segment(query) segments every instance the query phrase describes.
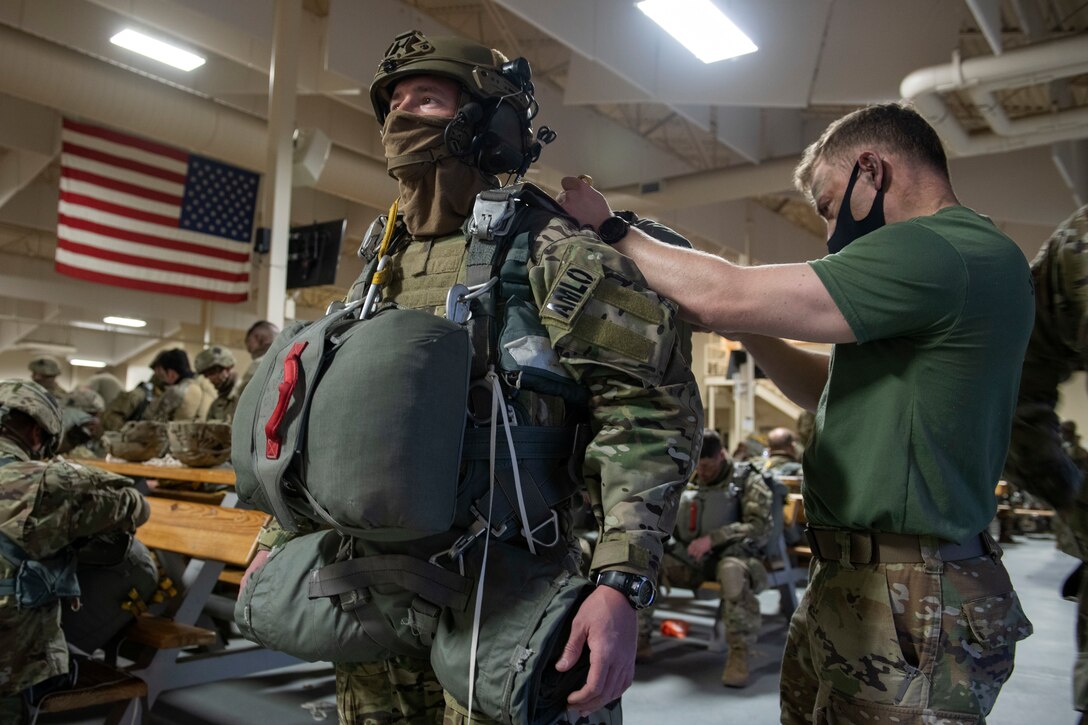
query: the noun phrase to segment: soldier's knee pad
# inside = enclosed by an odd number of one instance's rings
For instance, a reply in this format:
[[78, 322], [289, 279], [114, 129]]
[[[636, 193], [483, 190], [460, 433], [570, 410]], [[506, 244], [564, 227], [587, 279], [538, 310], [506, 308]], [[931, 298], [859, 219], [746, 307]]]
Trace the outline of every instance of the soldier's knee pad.
[[750, 585], [748, 569], [743, 562], [737, 559], [726, 558], [718, 565], [718, 580], [721, 587], [721, 597], [725, 600], [737, 600]]

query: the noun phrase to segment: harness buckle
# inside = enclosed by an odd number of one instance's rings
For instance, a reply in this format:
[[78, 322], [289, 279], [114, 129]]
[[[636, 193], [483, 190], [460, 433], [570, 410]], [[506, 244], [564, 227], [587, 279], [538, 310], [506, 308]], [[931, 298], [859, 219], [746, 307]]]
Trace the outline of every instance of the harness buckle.
[[487, 192], [478, 195], [473, 209], [472, 216], [467, 229], [469, 235], [483, 241], [488, 241], [507, 235], [514, 220], [516, 208], [516, 200], [509, 192], [503, 193], [499, 199], [487, 198]]

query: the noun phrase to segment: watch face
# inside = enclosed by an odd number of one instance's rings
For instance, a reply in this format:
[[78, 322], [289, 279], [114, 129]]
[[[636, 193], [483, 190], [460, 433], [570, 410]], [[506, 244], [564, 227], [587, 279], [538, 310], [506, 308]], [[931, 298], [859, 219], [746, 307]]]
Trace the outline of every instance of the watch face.
[[653, 602], [655, 598], [655, 588], [651, 581], [647, 579], [643, 579], [636, 584], [633, 595], [636, 605], [640, 608], [644, 608], [650, 606]]
[[623, 238], [627, 233], [629, 225], [623, 218], [613, 215], [600, 224], [598, 230], [598, 234], [603, 241], [608, 244], [614, 244]]

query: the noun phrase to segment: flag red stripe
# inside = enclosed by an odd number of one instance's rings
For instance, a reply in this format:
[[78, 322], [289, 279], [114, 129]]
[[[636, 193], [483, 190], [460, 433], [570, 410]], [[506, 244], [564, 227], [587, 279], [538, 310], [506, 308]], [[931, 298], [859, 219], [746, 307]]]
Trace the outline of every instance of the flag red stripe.
[[181, 184], [185, 183], [185, 175], [148, 164], [76, 144], [65, 140], [62, 144], [62, 152], [94, 160], [117, 167], [123, 168], [150, 176]]
[[100, 127], [92, 126], [65, 119], [64, 127], [82, 134], [96, 137], [119, 144], [135, 147], [153, 153], [172, 158], [183, 163], [188, 162], [188, 154], [182, 150]]
[[178, 219], [136, 209], [126, 206], [100, 200], [87, 196], [63, 190], [60, 194], [60, 200], [137, 220], [153, 223], [172, 228], [178, 228]]
[[180, 208], [183, 197], [155, 190], [71, 167], [62, 167], [61, 177], [85, 182], [151, 200], [175, 205]]
[[57, 272], [79, 279], [144, 291], [178, 295], [215, 301], [234, 303], [243, 302], [248, 298], [248, 293], [227, 293], [198, 289], [177, 285], [155, 282], [99, 273], [56, 262], [55, 267]]
[[153, 269], [180, 273], [232, 282], [241, 282], [248, 281], [249, 277], [248, 273], [234, 273], [192, 265], [172, 262], [151, 257], [145, 257], [108, 250], [75, 242], [62, 238], [58, 238], [58, 246], [76, 253], [101, 259]]
[[207, 246], [160, 237], [118, 228], [61, 214], [58, 217], [58, 224], [62, 224], [78, 229], [122, 240], [201, 255], [230, 261], [245, 262], [249, 260], [248, 246], [246, 252], [233, 252], [228, 249]]

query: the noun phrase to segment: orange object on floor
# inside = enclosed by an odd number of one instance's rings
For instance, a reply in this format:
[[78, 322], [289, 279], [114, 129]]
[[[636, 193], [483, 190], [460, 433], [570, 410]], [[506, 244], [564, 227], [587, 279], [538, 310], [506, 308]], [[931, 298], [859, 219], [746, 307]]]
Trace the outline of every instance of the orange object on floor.
[[673, 620], [669, 619], [662, 622], [660, 630], [664, 636], [678, 638], [685, 638], [689, 632], [690, 626], [687, 622], [679, 620]]

